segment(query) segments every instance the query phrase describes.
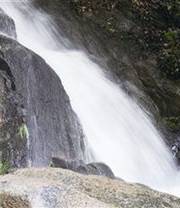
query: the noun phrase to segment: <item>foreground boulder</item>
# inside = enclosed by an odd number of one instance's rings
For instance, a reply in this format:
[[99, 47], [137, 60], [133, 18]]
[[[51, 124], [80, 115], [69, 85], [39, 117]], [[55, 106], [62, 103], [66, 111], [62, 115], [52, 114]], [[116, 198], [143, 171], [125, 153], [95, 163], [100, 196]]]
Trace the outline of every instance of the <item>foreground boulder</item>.
[[115, 177], [111, 169], [106, 164], [97, 162], [86, 164], [82, 161], [72, 160], [66, 160], [59, 158], [57, 158], [53, 157], [52, 160], [51, 166], [54, 167], [60, 168], [67, 169], [84, 174], [89, 175], [97, 175], [106, 176], [111, 178], [115, 178]]
[[1, 204], [4, 204], [3, 208], [12, 208], [7, 203], [7, 199], [14, 199], [14, 203], [21, 208], [23, 203], [25, 208], [76, 208], [152, 208], [179, 208], [180, 199], [170, 195], [157, 192], [145, 186], [137, 184], [130, 184], [120, 180], [113, 180], [105, 177], [95, 176], [86, 176], [67, 170], [52, 168], [42, 169], [29, 169], [19, 170], [14, 173], [0, 177], [0, 196], [4, 195], [7, 197], [1, 197]]
[[45, 166], [49, 165], [52, 156], [66, 158], [66, 159], [83, 160], [84, 158], [84, 145], [82, 129], [77, 117], [71, 107], [69, 99], [65, 91], [59, 78], [56, 74], [46, 63], [43, 59], [14, 40], [11, 39], [4, 36], [0, 36], [0, 105], [0, 160], [4, 162], [9, 162], [12, 166], [17, 167], [27, 166], [27, 162], [34, 166]]
[[3, 208], [30, 208], [30, 203], [28, 201], [23, 199], [23, 198], [15, 196], [12, 196], [8, 194], [0, 194], [0, 207]]

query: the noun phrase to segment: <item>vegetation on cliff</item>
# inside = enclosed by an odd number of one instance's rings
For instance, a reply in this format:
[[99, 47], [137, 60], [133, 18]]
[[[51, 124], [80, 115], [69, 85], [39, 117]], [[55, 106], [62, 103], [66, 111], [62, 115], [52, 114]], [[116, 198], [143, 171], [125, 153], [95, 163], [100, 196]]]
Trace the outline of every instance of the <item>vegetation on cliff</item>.
[[10, 166], [8, 162], [0, 162], [0, 175], [3, 175], [8, 173], [10, 168]]
[[[180, 30], [178, 29], [180, 25], [180, 2], [177, 0], [169, 1], [171, 0], [155, 0], [151, 1], [145, 0], [90, 0], [71, 0], [72, 4], [78, 14], [85, 17], [90, 18], [101, 26], [107, 32], [112, 36], [119, 36], [119, 39], [132, 41], [137, 43], [141, 51], [141, 55], [147, 56], [150, 53], [155, 53], [157, 56], [157, 67], [170, 79], [180, 79]], [[123, 12], [123, 14], [136, 23], [140, 28], [133, 28], [130, 30], [123, 33], [118, 21], [119, 17], [119, 12]]]

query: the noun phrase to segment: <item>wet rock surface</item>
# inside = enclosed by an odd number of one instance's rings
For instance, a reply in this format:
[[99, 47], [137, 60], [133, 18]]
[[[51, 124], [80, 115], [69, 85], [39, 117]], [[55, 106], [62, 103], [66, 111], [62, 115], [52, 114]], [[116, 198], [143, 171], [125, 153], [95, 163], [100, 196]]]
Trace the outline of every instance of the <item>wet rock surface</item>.
[[[100, 176], [86, 176], [67, 170], [56, 168], [48, 168], [46, 169], [29, 169], [19, 170], [12, 174], [0, 177], [0, 193], [6, 194], [13, 198], [15, 196], [24, 200], [25, 205], [30, 204], [30, 207], [35, 208], [39, 207], [44, 208], [91, 208], [135, 208], [139, 207], [148, 208], [179, 208], [180, 200], [176, 197], [155, 191], [145, 186], [137, 184], [130, 184], [120, 180], [114, 180]], [[10, 206], [5, 206], [2, 208], [10, 208]]]
[[[30, 165], [39, 166], [49, 165], [52, 156], [62, 157], [69, 159], [84, 159], [84, 145], [82, 129], [77, 117], [71, 107], [69, 99], [63, 87], [59, 78], [52, 69], [48, 66], [44, 60], [34, 53], [21, 45], [17, 42], [4, 36], [0, 36], [0, 67], [1, 71], [0, 82], [2, 86], [1, 89], [1, 99], [4, 103], [2, 107], [2, 116], [4, 116], [4, 121], [5, 125], [4, 130], [0, 132], [7, 135], [1, 135], [3, 144], [5, 141], [5, 152], [2, 153], [4, 158], [8, 160], [10, 159], [14, 166], [24, 166], [27, 160], [27, 159], [34, 162]], [[9, 151], [8, 145], [12, 146]], [[21, 138], [24, 134], [26, 138]], [[3, 111], [7, 111], [4, 115]]]
[[13, 38], [16, 38], [17, 37], [16, 32], [15, 24], [13, 20], [8, 16], [6, 15], [2, 9], [0, 9], [0, 32]]
[[15, 80], [13, 75], [12, 74], [9, 66], [6, 61], [2, 58], [0, 58], [0, 161], [2, 162], [2, 166], [6, 165], [7, 166], [17, 167], [26, 165], [26, 151], [27, 153], [26, 144], [26, 139], [21, 138], [18, 131], [19, 127], [21, 124], [22, 117], [18, 111], [18, 108], [19, 110], [21, 104], [21, 100], [19, 95], [16, 90]]

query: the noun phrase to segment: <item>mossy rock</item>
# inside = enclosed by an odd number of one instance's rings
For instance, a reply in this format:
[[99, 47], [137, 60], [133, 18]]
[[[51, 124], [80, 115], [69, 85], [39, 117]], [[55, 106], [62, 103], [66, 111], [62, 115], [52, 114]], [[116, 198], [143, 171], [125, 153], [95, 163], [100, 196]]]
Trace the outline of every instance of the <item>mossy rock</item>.
[[9, 173], [10, 167], [9, 163], [7, 162], [0, 162], [0, 175], [4, 175], [8, 173]]
[[173, 132], [178, 132], [180, 129], [180, 116], [178, 117], [167, 117], [163, 118], [163, 122], [168, 129]]
[[164, 39], [164, 45], [161, 51], [160, 52], [158, 59], [157, 58], [158, 67], [166, 76], [168, 79], [175, 80], [180, 79], [180, 30], [170, 30], [165, 32], [163, 37]]
[[26, 124], [24, 123], [22, 123], [18, 130], [18, 135], [19, 135], [21, 139], [27, 139], [29, 136], [28, 128]]

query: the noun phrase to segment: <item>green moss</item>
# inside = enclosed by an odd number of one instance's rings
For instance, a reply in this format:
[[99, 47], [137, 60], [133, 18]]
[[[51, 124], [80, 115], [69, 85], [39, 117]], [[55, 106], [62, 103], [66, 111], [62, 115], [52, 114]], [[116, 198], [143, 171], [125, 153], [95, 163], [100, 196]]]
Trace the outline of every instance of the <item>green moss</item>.
[[27, 139], [29, 136], [29, 134], [27, 126], [24, 122], [23, 125], [22, 123], [18, 130], [18, 135], [19, 135], [21, 139]]
[[164, 33], [164, 40], [165, 42], [163, 47], [157, 60], [158, 66], [158, 67], [167, 77], [167, 78], [176, 80], [179, 79], [180, 79], [180, 30], [170, 30]]
[[107, 31], [111, 33], [115, 33], [117, 30], [116, 23], [117, 21], [115, 17], [111, 17], [107, 18], [105, 21], [104, 19], [104, 24], [100, 26], [102, 27]]
[[10, 167], [9, 163], [7, 162], [0, 162], [0, 175], [3, 175], [9, 173]]
[[165, 117], [163, 120], [163, 122], [168, 129], [173, 132], [175, 132], [179, 131], [180, 127], [180, 117]]
[[173, 46], [176, 41], [178, 35], [177, 31], [173, 31], [171, 30], [166, 32], [165, 31], [164, 36], [166, 41], [171, 42], [172, 45], [173, 43]]

